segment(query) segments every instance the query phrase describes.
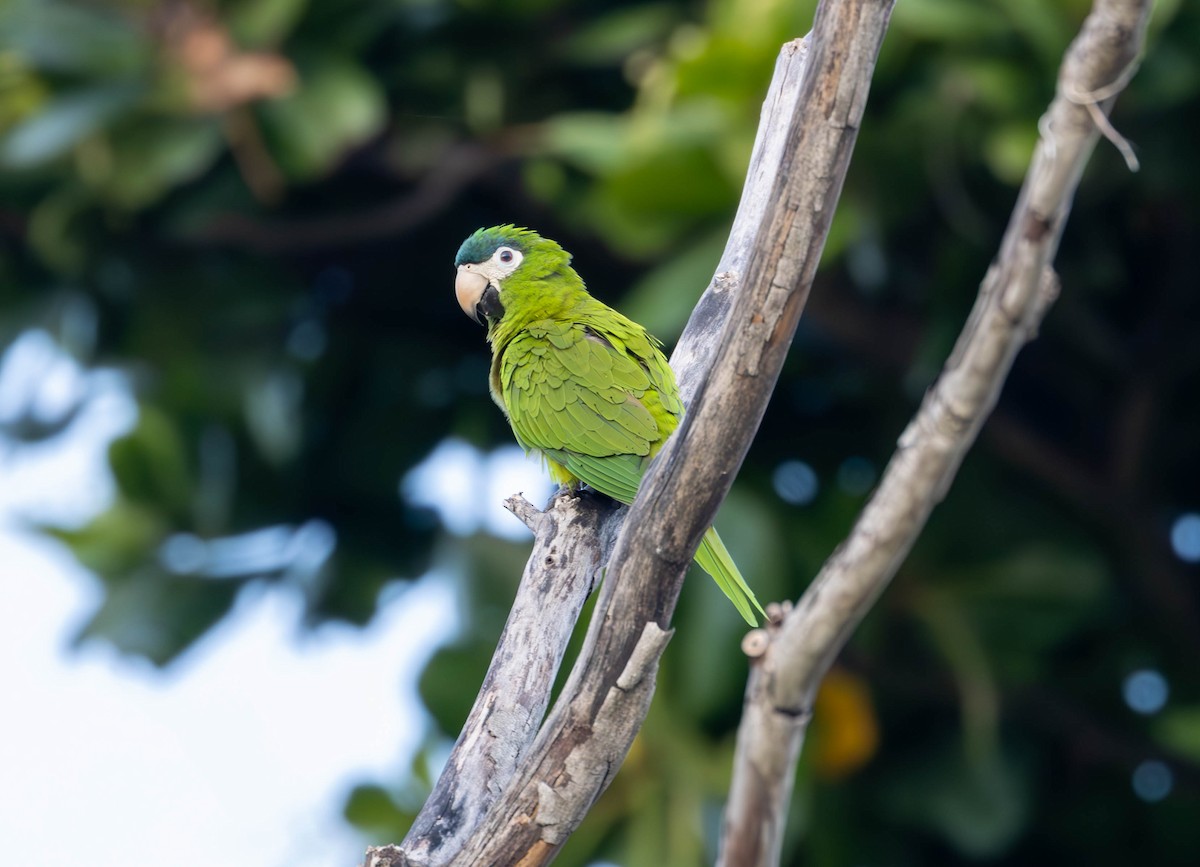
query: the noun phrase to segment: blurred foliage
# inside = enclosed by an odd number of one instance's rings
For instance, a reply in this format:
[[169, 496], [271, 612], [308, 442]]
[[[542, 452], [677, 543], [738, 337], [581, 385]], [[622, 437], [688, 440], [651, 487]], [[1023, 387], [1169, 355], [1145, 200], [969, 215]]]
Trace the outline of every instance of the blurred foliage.
[[[119, 369], [137, 393], [139, 421], [109, 452], [117, 492], [110, 508], [86, 526], [51, 528], [103, 582], [105, 600], [81, 634], [166, 664], [223, 618], [248, 582], [274, 581], [304, 595], [310, 620], [369, 621], [385, 588], [441, 564], [460, 576], [468, 628], [430, 661], [421, 688], [435, 725], [407, 780], [365, 781], [347, 801], [345, 817], [372, 839], [398, 839], [430, 784], [431, 768], [464, 717], [502, 624], [525, 548], [486, 536], [448, 537], [433, 514], [399, 496], [401, 478], [451, 434], [487, 450], [510, 435], [485, 393], [486, 347], [450, 298], [450, 261], [462, 237], [482, 224], [529, 224], [564, 243], [592, 288], [669, 340], [679, 333], [722, 248], [778, 46], [808, 30], [814, 4], [756, 0], [569, 3], [564, 0], [6, 0], [0, 14], [0, 346], [38, 328], [87, 369]], [[1039, 339], [1022, 354], [994, 417], [898, 579], [861, 628], [822, 693], [797, 785], [784, 861], [807, 864], [1192, 864], [1200, 847], [1200, 622], [1197, 566], [1171, 551], [1171, 525], [1200, 507], [1200, 358], [1196, 348], [1200, 109], [1200, 8], [1160, 0], [1143, 65], [1114, 115], [1143, 161], [1134, 177], [1103, 141], [1085, 177], [1058, 260], [1064, 290]], [[726, 539], [763, 598], [796, 597], [847, 529], [958, 331], [1005, 224], [1064, 50], [1089, 6], [1082, 0], [906, 0], [898, 3], [819, 280], [767, 418], [720, 520]], [[707, 580], [686, 587], [652, 714], [624, 768], [558, 863], [692, 866], [712, 859], [745, 674], [737, 618]], [[34, 449], [72, 424], [87, 393], [50, 417], [8, 399], [0, 423], [9, 447]], [[1121, 696], [1127, 676], [1154, 670], [1170, 685], [1165, 707], [1138, 714]], [[1138, 785], [1149, 760], [1166, 764], [1170, 792]]]

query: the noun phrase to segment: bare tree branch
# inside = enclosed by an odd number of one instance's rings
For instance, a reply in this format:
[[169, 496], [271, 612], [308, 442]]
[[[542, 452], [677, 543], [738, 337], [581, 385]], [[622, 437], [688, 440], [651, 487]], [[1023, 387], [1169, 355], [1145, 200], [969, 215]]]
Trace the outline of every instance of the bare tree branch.
[[677, 373], [690, 408], [682, 424], [653, 465], [615, 545], [585, 645], [560, 698], [512, 780], [459, 850], [410, 836], [403, 846], [378, 847], [367, 852], [370, 867], [406, 864], [543, 864], [553, 857], [615, 774], [648, 710], [660, 656], [671, 634], [667, 628], [687, 566], [743, 459], [773, 389], [809, 289], [850, 158], [876, 58], [891, 11], [892, 0], [844, 0], [819, 7], [808, 57], [795, 43], [785, 47], [768, 100], [742, 205], [719, 273], [697, 307], [676, 353]]
[[471, 183], [493, 170], [510, 156], [503, 151], [471, 143], [461, 143], [452, 147], [412, 190], [392, 200], [360, 212], [315, 218], [273, 221], [256, 219], [243, 214], [232, 213], [214, 218], [211, 222], [181, 238], [182, 243], [189, 245], [227, 245], [267, 254], [334, 248], [376, 239], [389, 238], [409, 230], [450, 206], [458, 194]]
[[798, 753], [819, 683], [855, 627], [886, 586], [923, 527], [934, 505], [944, 496], [964, 456], [996, 400], [1016, 353], [1033, 335], [1059, 288], [1050, 268], [1081, 173], [1101, 131], [1112, 128], [1097, 121], [1127, 81], [1142, 45], [1150, 0], [1098, 0], [1065, 57], [1056, 96], [1039, 125], [1042, 134], [997, 259], [984, 280], [974, 308], [940, 378], [899, 440], [897, 451], [847, 540], [832, 555], [792, 612], [768, 629], [768, 648], [753, 661], [735, 760], [734, 778], [726, 814], [720, 864], [744, 866], [778, 864], [784, 816]]
[[[535, 614], [542, 631], [507, 628], [475, 705], [447, 765], [447, 769], [401, 845], [375, 848], [369, 855], [369, 864], [444, 864], [450, 860], [476, 828], [515, 770], [515, 761], [495, 762], [485, 753], [477, 759], [460, 754], [483, 743], [477, 733], [485, 726], [489, 738], [510, 743], [512, 755], [523, 756], [537, 731], [556, 671], [542, 670], [543, 690], [541, 709], [534, 715], [531, 703], [520, 713], [487, 714], [493, 685], [503, 683], [499, 668], [521, 659], [537, 659], [540, 653], [561, 655], [578, 614], [565, 607], [555, 610], [542, 609], [538, 601], [546, 586], [539, 566], [545, 561], [535, 548], [523, 578], [508, 623], [525, 622], [527, 614]], [[688, 402], [707, 368], [733, 300], [732, 288], [749, 257], [754, 231], [769, 203], [786, 145], [789, 119], [797, 112], [806, 55], [803, 41], [798, 40], [783, 47], [766, 99], [737, 218], [718, 273], [702, 297], [676, 349], [672, 364]], [[601, 562], [607, 559], [627, 509], [608, 509], [589, 515], [574, 513], [586, 507], [571, 500], [556, 499], [544, 515], [522, 500], [512, 498], [512, 509], [538, 536], [540, 546], [549, 519], [557, 529], [550, 538], [586, 554], [588, 545], [600, 540]], [[561, 509], [572, 508], [571, 516], [560, 516]]]
[[[592, 495], [577, 496], [565, 491], [555, 497], [546, 512], [539, 512], [520, 495], [510, 498], [505, 505], [535, 532], [535, 543], [506, 624], [480, 692], [437, 783], [402, 844], [413, 863], [432, 862], [440, 851], [454, 852], [481, 821], [526, 754], [549, 703], [550, 689], [583, 604], [599, 579], [601, 566], [612, 547], [617, 522], [600, 523], [600, 517], [615, 510], [612, 504]], [[598, 522], [607, 532], [595, 533]]]
[[776, 381], [815, 270], [853, 147], [875, 61], [890, 14], [890, 1], [823, 3], [817, 14], [797, 111], [790, 119], [781, 164], [752, 242], [744, 276], [725, 274], [726, 293], [740, 285], [719, 341], [678, 433], [670, 439], [645, 481], [616, 544], [607, 577], [579, 662], [534, 746], [527, 767], [489, 815], [476, 838], [454, 861], [459, 864], [540, 864], [550, 860], [613, 777], [647, 711], [657, 665], [684, 572], [744, 456]]

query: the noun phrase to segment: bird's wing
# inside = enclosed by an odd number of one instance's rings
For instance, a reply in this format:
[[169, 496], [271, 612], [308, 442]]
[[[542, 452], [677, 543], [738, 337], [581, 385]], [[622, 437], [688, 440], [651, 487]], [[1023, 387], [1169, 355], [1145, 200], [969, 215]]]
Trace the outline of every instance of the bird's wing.
[[674, 426], [675, 416], [665, 409], [648, 369], [618, 341], [610, 339], [578, 322], [545, 321], [533, 324], [507, 345], [499, 369], [504, 400], [516, 436], [526, 446], [540, 450], [592, 487], [620, 501], [630, 504], [635, 496], [647, 460]]

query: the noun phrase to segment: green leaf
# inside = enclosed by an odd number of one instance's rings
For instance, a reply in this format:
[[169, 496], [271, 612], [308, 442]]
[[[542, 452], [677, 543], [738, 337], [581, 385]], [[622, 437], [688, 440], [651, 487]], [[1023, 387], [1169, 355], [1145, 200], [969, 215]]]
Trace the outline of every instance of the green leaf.
[[254, 377], [247, 387], [244, 397], [245, 423], [261, 455], [275, 465], [282, 465], [293, 459], [298, 453], [302, 445], [303, 380], [295, 371], [281, 368]]
[[139, 85], [126, 83], [107, 83], [78, 90], [53, 100], [39, 112], [19, 124], [0, 140], [0, 166], [17, 169], [26, 168], [47, 162], [63, 154], [125, 110], [132, 106], [144, 91]]
[[113, 442], [109, 449], [109, 460], [118, 487], [124, 496], [135, 502], [151, 508], [164, 509], [178, 520], [185, 515], [190, 506], [193, 482], [183, 438], [171, 418], [151, 405], [142, 405], [139, 410], [139, 420], [134, 430]]
[[713, 276], [728, 235], [727, 227], [722, 227], [700, 238], [694, 243], [651, 270], [634, 285], [620, 305], [622, 312], [641, 324], [657, 337], [670, 345], [682, 331], [697, 301]]
[[891, 20], [892, 29], [896, 32], [928, 40], [951, 43], [1000, 37], [1010, 32], [1010, 25], [1001, 12], [983, 3], [954, 0], [907, 0], [897, 5]]
[[142, 208], [156, 201], [180, 184], [196, 177], [213, 164], [222, 151], [224, 142], [216, 122], [206, 118], [196, 119], [165, 119], [145, 120], [131, 128], [122, 129], [113, 135], [110, 168], [99, 184], [106, 197], [125, 208], [132, 210]]
[[474, 701], [472, 690], [462, 688], [464, 684], [471, 684], [473, 688], [482, 682], [487, 666], [490, 653], [494, 646], [475, 641], [466, 641], [441, 649], [433, 655], [422, 673], [419, 683], [419, 691], [424, 704], [441, 730], [449, 734], [459, 731], [467, 717]]
[[1051, 92], [1049, 86], [1031, 69], [987, 57], [981, 57], [968, 60], [944, 61], [940, 73], [939, 87], [967, 102], [984, 107], [998, 116], [1012, 118], [1012, 123], [1022, 123], [1036, 132], [1036, 125], [1028, 115], [1028, 93], [1041, 89], [1049, 96]]
[[1080, 9], [1077, 16], [1063, 7], [1071, 4], [1055, 3], [1046, 3], [1042, 0], [1006, 0], [1001, 6], [1014, 29], [1025, 37], [1030, 45], [1034, 46], [1050, 68], [1056, 67], [1061, 56], [1063, 45], [1070, 40], [1080, 21], [1084, 10]]
[[1031, 814], [1026, 775], [1014, 759], [998, 751], [979, 761], [966, 761], [959, 749], [948, 747], [936, 749], [905, 765], [891, 776], [884, 788], [885, 803], [894, 815], [938, 833], [963, 854], [973, 858], [993, 858], [1001, 854], [1012, 844], [1027, 825]]
[[93, 202], [89, 192], [82, 185], [75, 183], [64, 183], [44, 198], [33, 208], [29, 223], [29, 245], [49, 266], [62, 272], [73, 273], [81, 271], [87, 260], [88, 248], [88, 234], [84, 227], [86, 214]]
[[158, 665], [165, 665], [205, 633], [228, 612], [241, 585], [237, 582], [187, 578], [169, 575], [152, 561], [132, 574], [111, 577], [106, 581], [107, 592], [100, 607], [75, 637], [76, 644], [95, 638], [102, 638], [124, 653], [143, 657]]
[[598, 113], [573, 112], [561, 114], [548, 120], [544, 127], [544, 145], [549, 153], [558, 156], [591, 173], [602, 174], [613, 171], [621, 165], [626, 158], [621, 142], [625, 133], [626, 122], [614, 115]]
[[226, 22], [237, 43], [244, 47], [262, 47], [275, 45], [290, 33], [307, 8], [309, 0], [253, 0], [253, 2], [237, 4], [230, 9]]
[[12, 46], [30, 66], [50, 73], [98, 77], [127, 75], [143, 68], [151, 57], [150, 44], [131, 23], [131, 18], [97, 4], [48, 0], [6, 0], [0, 7], [0, 44], [7, 49]]
[[703, 218], [719, 215], [734, 198], [735, 193], [729, 180], [707, 148], [695, 147], [665, 151], [629, 163], [608, 177], [597, 193], [596, 206], [612, 216], [610, 221], [598, 226], [615, 246], [632, 256], [651, 255], [694, 228]]
[[[993, 646], [1018, 646], [1028, 651], [1047, 650], [1065, 639], [1097, 616], [1111, 578], [1106, 563], [1092, 551], [1049, 544], [1030, 544], [1016, 551], [1012, 556], [969, 569], [956, 570], [942, 577], [940, 588], [971, 605], [973, 621], [985, 630]], [[1023, 624], [1017, 632], [1010, 627], [1015, 621]]]
[[260, 108], [265, 134], [281, 167], [291, 177], [304, 180], [314, 178], [328, 172], [345, 153], [381, 130], [386, 117], [386, 103], [378, 82], [357, 65], [346, 61], [325, 61], [301, 71], [301, 84], [294, 93], [282, 98], [264, 103]]
[[398, 840], [403, 837], [414, 820], [415, 816], [397, 804], [388, 791], [381, 786], [368, 784], [362, 784], [355, 787], [350, 793], [343, 808], [343, 815], [350, 824], [374, 838]]
[[35, 71], [26, 65], [20, 57], [12, 53], [0, 53], [0, 130], [8, 131], [19, 122], [40, 111], [51, 95], [51, 89], [48, 83]]
[[1165, 711], [1153, 723], [1152, 730], [1155, 740], [1174, 753], [1195, 763], [1200, 764], [1200, 705], [1173, 708]]
[[574, 64], [603, 64], [620, 63], [634, 50], [652, 44], [663, 36], [679, 16], [678, 8], [666, 3], [651, 3], [608, 13], [580, 29], [559, 44], [558, 50], [566, 62]]
[[169, 528], [159, 512], [119, 497], [110, 507], [80, 529], [44, 527], [43, 532], [65, 543], [83, 566], [103, 577], [119, 575], [131, 572], [152, 558]]
[[1038, 136], [1037, 128], [1022, 120], [1014, 123], [1001, 126], [988, 136], [984, 146], [987, 163], [997, 178], [1014, 186], [1020, 185], [1028, 168]]

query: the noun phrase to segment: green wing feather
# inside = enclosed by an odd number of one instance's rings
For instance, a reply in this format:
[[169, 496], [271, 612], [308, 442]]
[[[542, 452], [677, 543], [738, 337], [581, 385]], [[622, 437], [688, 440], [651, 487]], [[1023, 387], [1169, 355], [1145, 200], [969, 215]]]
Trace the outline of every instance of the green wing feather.
[[662, 400], [651, 399], [648, 404], [639, 399], [652, 390], [653, 381], [645, 366], [581, 323], [547, 320], [531, 324], [505, 347], [499, 370], [502, 395], [514, 431], [521, 442], [540, 450], [566, 466], [570, 457], [579, 456], [577, 476], [584, 482], [602, 491], [608, 476], [621, 483], [622, 496], [608, 495], [631, 503], [647, 460], [676, 425], [678, 416], [662, 410], [657, 416], [650, 408], [661, 408]]
[[[597, 313], [568, 321], [555, 319], [532, 322], [504, 346], [498, 372], [502, 399], [517, 439], [526, 449], [537, 449], [585, 484], [625, 504], [632, 504], [648, 463], [677, 425], [683, 409], [672, 372], [658, 345], [641, 327], [596, 301]], [[749, 624], [756, 627], [755, 611], [766, 616], [713, 527], [707, 531], [694, 559], [709, 574]]]

